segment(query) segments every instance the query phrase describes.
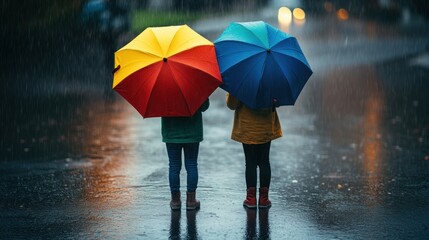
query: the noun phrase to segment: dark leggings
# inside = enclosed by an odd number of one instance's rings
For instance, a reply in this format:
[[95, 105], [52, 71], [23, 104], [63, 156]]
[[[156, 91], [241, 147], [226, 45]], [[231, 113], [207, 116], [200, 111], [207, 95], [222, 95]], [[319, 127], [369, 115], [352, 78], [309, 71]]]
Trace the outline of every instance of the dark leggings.
[[271, 169], [270, 165], [269, 158], [270, 147], [271, 141], [263, 144], [244, 144], [243, 142], [243, 147], [244, 151], [246, 164], [245, 175], [247, 188], [252, 187], [257, 187], [257, 167], [259, 167], [260, 179], [260, 187], [265, 187], [269, 188], [270, 184], [271, 176]]

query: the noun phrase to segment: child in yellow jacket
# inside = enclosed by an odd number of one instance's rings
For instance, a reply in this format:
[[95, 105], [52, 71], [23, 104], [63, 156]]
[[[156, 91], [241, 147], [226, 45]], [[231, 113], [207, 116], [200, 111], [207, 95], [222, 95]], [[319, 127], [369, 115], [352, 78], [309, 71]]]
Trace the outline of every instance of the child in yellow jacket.
[[259, 167], [260, 174], [259, 203], [259, 208], [267, 208], [272, 205], [268, 197], [268, 193], [271, 177], [271, 169], [269, 159], [270, 144], [272, 140], [282, 137], [282, 131], [278, 115], [275, 108], [261, 109], [250, 109], [231, 94], [227, 94], [226, 102], [229, 109], [235, 110], [234, 117], [234, 122], [231, 137], [234, 140], [242, 143], [245, 156], [246, 167], [245, 174], [247, 189], [247, 196], [242, 205], [248, 208], [256, 208], [256, 196], [257, 174], [257, 168]]

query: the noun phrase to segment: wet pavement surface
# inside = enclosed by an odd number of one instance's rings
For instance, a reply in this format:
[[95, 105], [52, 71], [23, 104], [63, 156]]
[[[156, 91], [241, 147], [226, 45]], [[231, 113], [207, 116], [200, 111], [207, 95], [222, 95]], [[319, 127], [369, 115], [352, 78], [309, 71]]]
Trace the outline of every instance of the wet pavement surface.
[[[218, 88], [210, 98], [212, 106], [203, 114], [205, 140], [200, 144], [198, 198], [201, 202], [201, 210], [172, 212], [169, 208], [168, 161], [165, 145], [161, 142], [160, 118], [144, 119], [118, 95], [105, 90], [104, 81], [111, 81], [109, 73], [98, 61], [88, 61], [89, 69], [61, 75], [61, 69], [43, 78], [53, 79], [43, 86], [26, 82], [36, 78], [37, 70], [17, 76], [26, 78], [23, 94], [9, 92], [2, 104], [0, 180], [0, 238], [9, 239], [27, 238], [86, 239], [328, 239], [424, 239], [429, 233], [429, 85], [429, 69], [421, 64], [412, 64], [428, 50], [429, 32], [424, 31], [425, 23], [395, 24], [352, 19], [343, 22], [327, 17], [309, 17], [304, 25], [279, 26], [296, 36], [314, 72], [295, 105], [278, 108], [284, 136], [272, 142], [271, 153], [272, 177], [270, 195], [273, 206], [268, 210], [246, 210], [241, 206], [245, 194], [244, 157], [241, 145], [229, 139], [234, 114], [225, 106], [225, 92]], [[229, 20], [226, 16], [215, 28], [202, 28], [218, 19], [207, 19], [190, 25], [211, 40], [215, 39]], [[268, 8], [256, 16], [278, 26]], [[100, 56], [97, 48], [90, 44], [85, 55], [93, 60]], [[255, 16], [239, 15], [234, 20], [255, 20]], [[182, 189], [185, 192], [186, 176], [184, 168], [181, 175]], [[71, 82], [78, 78], [95, 79], [87, 81]]]

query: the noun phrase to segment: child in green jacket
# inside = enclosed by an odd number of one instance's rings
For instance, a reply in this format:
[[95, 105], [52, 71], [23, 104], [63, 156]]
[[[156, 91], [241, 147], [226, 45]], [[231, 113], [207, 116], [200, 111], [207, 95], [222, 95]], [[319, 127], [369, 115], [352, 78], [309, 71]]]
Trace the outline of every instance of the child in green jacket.
[[184, 152], [185, 166], [187, 173], [187, 193], [186, 206], [187, 210], [192, 210], [199, 209], [200, 205], [199, 201], [195, 199], [195, 193], [198, 181], [198, 174], [197, 161], [199, 148], [199, 144], [203, 139], [203, 128], [202, 113], [209, 108], [209, 100], [207, 99], [192, 117], [163, 117], [161, 124], [163, 142], [165, 142], [169, 159], [169, 182], [171, 194], [171, 199], [170, 206], [172, 210], [178, 210], [181, 208], [180, 191], [180, 174], [182, 163], [182, 148]]

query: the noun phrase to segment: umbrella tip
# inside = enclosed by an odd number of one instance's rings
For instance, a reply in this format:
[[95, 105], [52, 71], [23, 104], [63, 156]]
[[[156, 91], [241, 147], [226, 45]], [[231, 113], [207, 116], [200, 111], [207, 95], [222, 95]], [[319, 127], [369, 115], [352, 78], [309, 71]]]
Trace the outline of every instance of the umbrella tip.
[[266, 51], [268, 52], [266, 53], [271, 53], [271, 49], [268, 48]]
[[164, 57], [163, 60], [165, 62], [167, 62], [167, 58]]

